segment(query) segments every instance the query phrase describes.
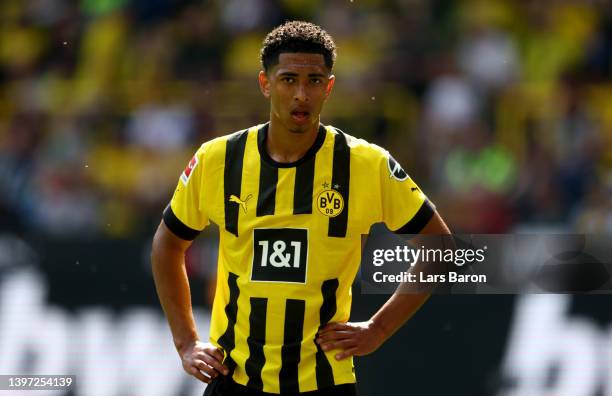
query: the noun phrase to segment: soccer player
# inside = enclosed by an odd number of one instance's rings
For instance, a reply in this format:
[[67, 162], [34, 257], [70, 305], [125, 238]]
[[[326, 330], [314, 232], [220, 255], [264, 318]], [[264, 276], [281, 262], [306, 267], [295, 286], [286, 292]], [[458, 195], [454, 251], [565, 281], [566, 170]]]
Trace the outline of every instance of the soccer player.
[[[152, 260], [156, 288], [171, 329], [174, 341], [185, 371], [208, 384], [205, 395], [262, 395], [267, 394], [354, 395], [356, 391], [352, 356], [366, 355], [374, 351], [403, 324], [426, 300], [427, 294], [395, 294], [366, 322], [350, 323], [351, 289], [360, 261], [362, 234], [367, 234], [372, 224], [383, 221], [390, 229], [402, 234], [450, 234], [448, 229], [428, 199], [390, 154], [382, 148], [320, 123], [320, 112], [334, 85], [333, 67], [336, 52], [333, 40], [323, 29], [311, 23], [293, 21], [281, 25], [268, 34], [263, 43], [259, 84], [263, 96], [270, 101], [270, 122], [206, 142], [198, 150], [183, 173], [154, 238]], [[211, 220], [220, 228], [217, 289], [213, 305], [209, 342], [199, 340], [192, 313], [189, 286], [184, 265], [184, 255], [191, 242]]]

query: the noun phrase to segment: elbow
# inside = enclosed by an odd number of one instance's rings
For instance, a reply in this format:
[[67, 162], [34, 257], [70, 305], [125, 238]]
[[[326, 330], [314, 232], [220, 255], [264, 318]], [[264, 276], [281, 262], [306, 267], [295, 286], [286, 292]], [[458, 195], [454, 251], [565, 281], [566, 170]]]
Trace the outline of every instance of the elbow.
[[449, 228], [436, 210], [434, 212], [431, 218], [424, 228], [422, 229], [421, 234], [432, 235], [450, 235], [451, 233]]

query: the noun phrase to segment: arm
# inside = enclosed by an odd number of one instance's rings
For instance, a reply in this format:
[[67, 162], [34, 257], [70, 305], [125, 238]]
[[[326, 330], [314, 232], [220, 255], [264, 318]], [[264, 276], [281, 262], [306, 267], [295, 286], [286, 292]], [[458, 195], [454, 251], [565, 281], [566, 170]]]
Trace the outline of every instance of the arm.
[[173, 234], [162, 221], [158, 228], [154, 237], [151, 256], [154, 281], [159, 298], [171, 330], [175, 346], [181, 358], [183, 367], [187, 373], [207, 383], [221, 372], [227, 375], [228, 369], [221, 364], [223, 357], [222, 352], [210, 343], [203, 343], [199, 341], [192, 310], [189, 284], [185, 268], [184, 256], [192, 241], [182, 240]]
[[[366, 355], [376, 350], [409, 319], [413, 316], [429, 297], [431, 293], [407, 294], [396, 291], [387, 301], [372, 317], [369, 321], [354, 323], [329, 323], [321, 329], [316, 342], [320, 344], [323, 350], [341, 349], [342, 351], [336, 354], [336, 359], [340, 360], [353, 355], [360, 356]], [[424, 235], [450, 235], [450, 230], [436, 211], [430, 220], [420, 233]]]

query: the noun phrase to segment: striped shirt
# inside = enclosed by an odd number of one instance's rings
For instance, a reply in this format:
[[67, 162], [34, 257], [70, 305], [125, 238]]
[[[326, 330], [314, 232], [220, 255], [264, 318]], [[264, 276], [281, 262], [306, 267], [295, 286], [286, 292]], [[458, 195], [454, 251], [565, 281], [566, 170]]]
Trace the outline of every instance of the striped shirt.
[[314, 340], [318, 329], [330, 321], [348, 321], [351, 307], [351, 287], [360, 263], [362, 234], [367, 234], [372, 224], [384, 221], [391, 230], [403, 233], [418, 233], [433, 215], [433, 205], [387, 151], [363, 140], [352, 137], [333, 127], [321, 125], [315, 143], [301, 159], [293, 163], [277, 163], [265, 151], [268, 123], [209, 141], [200, 147], [181, 176], [172, 199], [164, 213], [164, 221], [170, 230], [182, 239], [193, 240], [211, 221], [219, 225], [220, 235], [217, 289], [213, 306], [210, 341], [222, 349], [233, 380], [240, 384], [269, 393], [290, 393], [310, 391], [356, 381], [352, 359], [335, 361], [335, 350], [324, 352]]

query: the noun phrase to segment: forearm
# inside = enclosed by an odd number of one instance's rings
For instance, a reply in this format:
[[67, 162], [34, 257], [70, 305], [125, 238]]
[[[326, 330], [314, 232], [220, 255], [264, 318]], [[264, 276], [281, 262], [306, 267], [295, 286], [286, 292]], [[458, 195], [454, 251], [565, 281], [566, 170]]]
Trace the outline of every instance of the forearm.
[[171, 330], [175, 346], [179, 351], [186, 345], [198, 340], [198, 336], [192, 311], [190, 289], [184, 261], [184, 249], [179, 246], [174, 246], [162, 233], [158, 232], [154, 239], [152, 253], [152, 267], [154, 280], [158, 296]]
[[[402, 284], [389, 299], [375, 314], [371, 319], [374, 324], [384, 336], [385, 340], [397, 331], [406, 321], [410, 319], [427, 300], [433, 291], [433, 287], [419, 283], [415, 284]], [[415, 246], [424, 246], [435, 249], [454, 249], [455, 245], [450, 231], [438, 213], [436, 212], [425, 228], [421, 231], [421, 235], [416, 236], [412, 241]], [[424, 263], [419, 261], [409, 270], [413, 273], [417, 274], [421, 273], [428, 274], [444, 273], [447, 269], [445, 263]]]

